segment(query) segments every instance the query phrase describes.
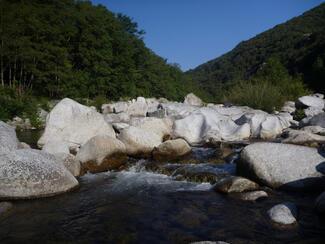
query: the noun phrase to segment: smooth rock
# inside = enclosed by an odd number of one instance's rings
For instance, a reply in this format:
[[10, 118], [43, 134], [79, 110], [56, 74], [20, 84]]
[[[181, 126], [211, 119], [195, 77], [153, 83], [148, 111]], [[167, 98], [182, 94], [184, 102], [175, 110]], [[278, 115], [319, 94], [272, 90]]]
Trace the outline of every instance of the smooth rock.
[[132, 103], [128, 106], [127, 112], [130, 116], [134, 116], [145, 117], [148, 111], [148, 106], [144, 98], [142, 97], [138, 97], [136, 101]]
[[261, 198], [265, 198], [269, 196], [268, 195], [265, 191], [252, 191], [248, 192], [244, 192], [240, 193], [238, 197], [242, 200], [247, 201], [255, 201]]
[[318, 126], [307, 126], [300, 129], [303, 131], [305, 131], [313, 134], [317, 134], [323, 136], [325, 136], [325, 128]]
[[58, 154], [54, 154], [54, 155], [59, 162], [62, 162], [65, 167], [69, 170], [72, 175], [76, 177], [81, 176], [82, 172], [81, 169], [81, 165], [79, 160], [77, 160], [76, 156], [72, 154], [68, 153], [56, 153]]
[[11, 199], [30, 198], [34, 198], [50, 196], [66, 192], [78, 186], [78, 182], [74, 177], [64, 166], [61, 162], [58, 162], [56, 158], [52, 155], [42, 151], [30, 149], [24, 149], [20, 150], [15, 150], [6, 154], [0, 155], [0, 199]]
[[274, 188], [278, 188], [279, 187], [290, 190], [316, 190], [325, 186], [324, 178], [322, 174], [319, 170], [324, 163], [325, 159], [318, 151], [316, 148], [286, 144], [274, 143], [255, 143], [245, 147], [241, 153], [241, 158], [237, 163], [237, 170], [240, 175]]
[[18, 149], [19, 145], [19, 141], [18, 141], [14, 127], [12, 127], [5, 123], [1, 121], [0, 122], [0, 154], [2, 154], [14, 150]]
[[184, 104], [186, 104], [194, 106], [203, 106], [203, 103], [201, 99], [194, 94], [192, 93], [190, 93], [186, 95], [184, 99]]
[[164, 142], [157, 147], [153, 150], [153, 157], [154, 159], [159, 161], [168, 160], [175, 160], [180, 158], [190, 153], [191, 152], [191, 148], [185, 140], [181, 139], [177, 139], [173, 140], [169, 140]]
[[314, 126], [321, 126], [319, 127], [325, 128], [325, 113], [320, 113], [322, 114], [319, 114], [315, 116], [312, 117], [308, 122], [309, 125]]
[[283, 136], [287, 137], [281, 142], [286, 143], [295, 144], [299, 145], [312, 146], [318, 146], [319, 143], [325, 143], [325, 136], [322, 136], [308, 132], [309, 131], [299, 130], [288, 129], [284, 131]]
[[104, 115], [104, 118], [106, 122], [111, 124], [114, 123], [128, 123], [130, 121], [130, 117], [127, 113], [123, 112], [117, 114], [111, 113], [113, 114], [108, 114]]
[[287, 112], [291, 114], [295, 112], [296, 111], [295, 102], [291, 101], [289, 101], [285, 102], [285, 103], [281, 109], [282, 112]]
[[283, 225], [290, 225], [296, 223], [297, 220], [296, 220], [298, 213], [298, 211], [296, 205], [292, 203], [283, 203], [274, 206], [267, 212], [271, 220], [276, 223]]
[[299, 98], [298, 97], [297, 106], [300, 107], [313, 107], [321, 109], [325, 108], [324, 107], [324, 100], [321, 98], [313, 96], [304, 96]]
[[319, 114], [324, 112], [324, 110], [320, 108], [316, 107], [309, 107], [305, 109], [304, 108], [304, 112], [307, 117], [312, 117]]
[[325, 214], [325, 191], [320, 195], [319, 195], [315, 202], [316, 211], [321, 214]]
[[106, 171], [118, 168], [126, 162], [127, 158], [125, 145], [119, 140], [115, 138], [104, 135], [97, 135], [89, 140], [88, 142], [81, 147], [76, 156], [77, 160], [81, 162], [81, 166], [84, 171], [88, 171], [93, 173]]
[[144, 129], [132, 126], [129, 126], [129, 127], [122, 130], [118, 136], [118, 139], [122, 141], [125, 145], [127, 154], [131, 156], [141, 156], [146, 157], [151, 156], [151, 154], [154, 148], [159, 146], [161, 144], [162, 140], [161, 136], [153, 132], [145, 130]]
[[48, 143], [43, 146], [42, 151], [44, 151], [51, 154], [68, 154], [70, 153], [69, 148], [69, 143], [65, 142], [66, 141], [56, 140], [50, 140], [52, 141], [48, 141]]
[[104, 119], [103, 115], [86, 106], [80, 104], [68, 98], [65, 98], [58, 103], [48, 115], [45, 130], [38, 142], [38, 146], [42, 147], [51, 141], [63, 141], [69, 144], [70, 150], [77, 148], [87, 142], [91, 138], [97, 135], [107, 135], [115, 138], [115, 133], [111, 125], [108, 124]]
[[259, 187], [259, 185], [252, 181], [242, 177], [233, 176], [229, 176], [229, 177], [224, 178], [219, 181], [217, 181], [213, 188], [215, 191], [223, 193], [235, 193], [249, 191], [257, 190]]
[[144, 118], [132, 118], [129, 124], [135, 127], [137, 127], [149, 132], [155, 133], [156, 134], [160, 137], [162, 141], [171, 137], [172, 133], [173, 122], [170, 118], [166, 118], [162, 119], [150, 117], [146, 117]]

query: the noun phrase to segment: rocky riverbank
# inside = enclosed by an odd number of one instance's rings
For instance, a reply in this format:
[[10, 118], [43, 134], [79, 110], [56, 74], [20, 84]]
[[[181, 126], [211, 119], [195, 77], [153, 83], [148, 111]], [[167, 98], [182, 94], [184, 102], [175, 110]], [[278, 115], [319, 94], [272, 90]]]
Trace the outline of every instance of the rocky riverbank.
[[[32, 149], [18, 140], [14, 128], [0, 121], [0, 200], [7, 200], [36, 198], [55, 195], [70, 191], [78, 187], [81, 176], [87, 173], [95, 174], [100, 172], [128, 170], [139, 159], [145, 159], [141, 165], [148, 171], [168, 175], [174, 180], [196, 182], [209, 182], [213, 191], [245, 201], [254, 201], [267, 198], [274, 190], [297, 191], [307, 194], [316, 192], [320, 194], [315, 203], [315, 210], [321, 217], [324, 213], [324, 161], [323, 144], [325, 140], [325, 124], [324, 101], [322, 94], [317, 94], [300, 98], [295, 102], [287, 102], [281, 111], [272, 114], [246, 107], [205, 104], [193, 94], [188, 94], [182, 103], [171, 102], [164, 99], [147, 99], [140, 97], [131, 101], [104, 104], [100, 113], [94, 108], [85, 106], [67, 98], [60, 101], [47, 115], [44, 132], [37, 143], [40, 150]], [[294, 225], [299, 223], [299, 211], [295, 203], [282, 202], [270, 209], [266, 209], [271, 219], [281, 225]], [[298, 112], [303, 114], [300, 121], [296, 121]], [[205, 155], [204, 160], [198, 160], [197, 154]], [[214, 157], [208, 157], [212, 150]], [[218, 153], [218, 162], [214, 160]], [[227, 163], [220, 165], [220, 161]]]

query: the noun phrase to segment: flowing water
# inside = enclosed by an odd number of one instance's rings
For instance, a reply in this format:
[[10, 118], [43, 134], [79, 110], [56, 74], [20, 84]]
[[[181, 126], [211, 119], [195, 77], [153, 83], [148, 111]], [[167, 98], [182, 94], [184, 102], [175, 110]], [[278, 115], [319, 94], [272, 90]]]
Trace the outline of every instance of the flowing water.
[[[189, 243], [195, 241], [209, 240], [214, 241], [220, 240], [232, 243], [322, 243], [325, 239], [325, 223], [317, 217], [313, 209], [314, 195], [291, 194], [279, 192], [273, 192], [269, 198], [255, 202], [248, 202], [239, 200], [229, 195], [219, 194], [211, 190], [211, 185], [207, 183], [192, 183], [184, 181], [175, 181], [172, 177], [147, 171], [142, 167], [144, 160], [139, 160], [135, 165], [124, 171], [95, 174], [88, 174], [80, 178], [80, 187], [76, 190], [56, 197], [13, 202], [14, 207], [5, 217], [0, 218], [0, 243], [14, 242], [51, 243], [63, 242], [68, 243]], [[271, 223], [266, 214], [267, 210], [274, 205], [284, 201], [294, 201], [299, 207], [299, 224], [288, 228], [282, 228]], [[212, 150], [199, 150], [198, 156], [205, 162], [204, 154], [208, 155]], [[221, 164], [217, 166], [225, 170], [230, 167]]]

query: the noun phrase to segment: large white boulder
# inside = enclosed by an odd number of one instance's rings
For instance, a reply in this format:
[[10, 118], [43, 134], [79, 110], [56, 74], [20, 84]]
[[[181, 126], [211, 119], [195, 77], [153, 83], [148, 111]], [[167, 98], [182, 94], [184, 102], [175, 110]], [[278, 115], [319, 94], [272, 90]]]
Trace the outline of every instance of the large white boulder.
[[115, 133], [111, 125], [105, 121], [103, 115], [88, 107], [80, 104], [68, 98], [65, 98], [58, 103], [49, 114], [47, 118], [45, 130], [38, 142], [38, 146], [42, 147], [46, 144], [52, 141], [62, 141], [68, 143], [70, 149], [77, 148], [87, 142], [91, 138], [97, 135], [107, 135], [115, 138]]
[[1, 121], [0, 122], [0, 154], [12, 151], [18, 149], [19, 143], [18, 139], [17, 138], [16, 133], [14, 128]]
[[299, 105], [297, 106], [313, 107], [321, 109], [325, 108], [324, 107], [324, 101], [323, 99], [316, 96], [305, 96], [298, 98], [297, 104]]
[[25, 198], [32, 198], [50, 196], [66, 192], [78, 186], [78, 182], [70, 172], [52, 155], [42, 151], [29, 149], [24, 149], [20, 150], [14, 150], [9, 153], [0, 155], [0, 198], [12, 199]]
[[143, 129], [147, 131], [155, 133], [160, 136], [161, 140], [168, 138], [170, 138], [172, 133], [173, 122], [170, 118], [166, 118], [160, 119], [162, 118], [146, 117], [142, 118], [137, 117], [139, 118], [132, 118], [129, 124], [136, 127]]
[[304, 190], [315, 189], [324, 187], [324, 179], [322, 173], [318, 170], [325, 159], [318, 151], [316, 148], [286, 144], [274, 143], [255, 143], [245, 147], [241, 153], [241, 158], [237, 165], [237, 169], [239, 174], [260, 182], [270, 187], [276, 188], [280, 187], [292, 190]]
[[194, 112], [182, 119], [174, 121], [174, 138], [182, 138], [186, 140], [190, 145], [199, 145], [211, 140], [218, 141], [222, 140], [227, 141], [239, 141], [248, 138], [250, 135], [250, 128], [248, 124], [238, 125], [233, 122], [228, 116], [217, 113], [214, 109], [208, 108], [202, 108]]
[[148, 106], [146, 102], [145, 98], [141, 97], [138, 97], [137, 100], [132, 103], [128, 106], [127, 112], [130, 116], [134, 116], [137, 117], [137, 116], [141, 117], [145, 117], [148, 111]]
[[159, 161], [168, 160], [173, 160], [178, 159], [190, 153], [191, 152], [191, 148], [185, 140], [181, 139], [177, 139], [175, 140], [169, 140], [162, 143], [157, 147], [154, 149], [153, 153], [153, 157], [154, 159]]
[[126, 153], [126, 148], [124, 144], [119, 140], [115, 138], [107, 136], [98, 135], [92, 138], [85, 144], [81, 147], [76, 156], [77, 160], [81, 162], [81, 164], [83, 171], [88, 171], [93, 173], [105, 171], [119, 168], [123, 164], [124, 164], [127, 158]]
[[161, 144], [162, 140], [161, 136], [155, 133], [138, 127], [130, 126], [120, 131], [122, 132], [118, 135], [118, 139], [122, 141], [125, 145], [127, 154], [131, 156], [141, 156], [145, 157], [150, 156], [154, 148], [159, 146]]
[[184, 104], [186, 104], [194, 106], [203, 106], [203, 103], [201, 99], [194, 94], [192, 93], [190, 93], [186, 95], [184, 99]]

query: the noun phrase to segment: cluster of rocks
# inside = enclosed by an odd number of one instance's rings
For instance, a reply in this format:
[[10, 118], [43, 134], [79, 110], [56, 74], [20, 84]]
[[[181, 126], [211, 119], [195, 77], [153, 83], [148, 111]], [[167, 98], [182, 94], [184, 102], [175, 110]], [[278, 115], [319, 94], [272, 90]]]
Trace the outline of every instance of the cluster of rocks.
[[[324, 190], [324, 157], [319, 148], [302, 146], [324, 143], [325, 127], [324, 98], [319, 94], [299, 98], [297, 102], [287, 102], [280, 112], [270, 114], [260, 110], [255, 110], [248, 107], [205, 104], [193, 94], [187, 94], [183, 103], [171, 102], [164, 99], [145, 98], [139, 97], [131, 101], [103, 104], [101, 113], [94, 108], [85, 106], [66, 98], [57, 103], [46, 117], [46, 127], [37, 145], [43, 150], [34, 150], [19, 142], [13, 128], [0, 121], [0, 199], [28, 198], [54, 195], [71, 190], [79, 184], [76, 177], [88, 172], [94, 173], [110, 170], [123, 169], [129, 157], [152, 158], [157, 161], [179, 161], [192, 151], [191, 146], [206, 145], [218, 145], [224, 142], [233, 143], [256, 138], [272, 141], [276, 139], [283, 143], [268, 142], [264, 143], [254, 143], [245, 147], [237, 164], [238, 176], [227, 175], [220, 178], [214, 178], [214, 190], [228, 194], [238, 194], [241, 199], [254, 201], [269, 195], [258, 185], [291, 190]], [[294, 120], [295, 110], [303, 108], [306, 118], [299, 122]], [[317, 200], [316, 206], [319, 213], [324, 213], [324, 192]], [[276, 210], [269, 210], [270, 216], [276, 216]]]

